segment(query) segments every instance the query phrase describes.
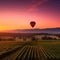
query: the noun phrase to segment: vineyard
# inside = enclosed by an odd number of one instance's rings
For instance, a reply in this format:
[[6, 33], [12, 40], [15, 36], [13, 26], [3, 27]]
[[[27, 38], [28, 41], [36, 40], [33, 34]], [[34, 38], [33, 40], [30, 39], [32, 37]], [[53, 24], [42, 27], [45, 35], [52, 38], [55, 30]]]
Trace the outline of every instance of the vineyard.
[[53, 41], [55, 40], [49, 41], [45, 40], [47, 41], [43, 41], [35, 42], [37, 41], [25, 42], [20, 42], [16, 41], [8, 42], [0, 42], [0, 60], [60, 60], [60, 41], [57, 40]]

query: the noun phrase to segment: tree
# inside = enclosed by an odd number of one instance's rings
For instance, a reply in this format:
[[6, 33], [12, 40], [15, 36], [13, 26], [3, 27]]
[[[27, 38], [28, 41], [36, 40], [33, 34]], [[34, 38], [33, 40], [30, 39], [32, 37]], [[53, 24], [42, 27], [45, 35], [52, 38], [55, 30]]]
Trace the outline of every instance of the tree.
[[54, 38], [45, 36], [41, 38], [43, 39], [41, 40], [54, 40], [52, 39]]

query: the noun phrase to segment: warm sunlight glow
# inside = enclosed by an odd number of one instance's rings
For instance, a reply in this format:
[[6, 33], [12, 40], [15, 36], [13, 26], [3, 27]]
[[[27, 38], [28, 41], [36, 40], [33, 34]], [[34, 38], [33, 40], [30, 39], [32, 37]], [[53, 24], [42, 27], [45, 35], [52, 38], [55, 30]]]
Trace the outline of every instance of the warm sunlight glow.
[[[39, 1], [35, 0], [37, 1], [33, 2], [34, 3], [36, 4], [30, 4], [31, 2], [28, 1], [29, 4], [27, 5], [27, 2], [24, 2], [24, 5], [22, 0], [21, 4], [22, 3], [21, 5], [19, 1], [18, 5], [15, 1], [12, 5], [12, 2], [9, 2], [9, 5], [7, 1], [6, 3], [4, 2], [6, 4], [3, 4], [3, 1], [1, 2], [0, 7], [1, 8], [0, 11], [0, 30], [5, 30], [18, 29], [30, 29], [31, 27], [29, 23], [31, 22], [29, 21], [36, 21], [36, 25], [35, 28], [49, 28], [56, 27], [60, 27], [60, 14], [59, 16], [60, 11], [58, 7], [60, 7], [56, 4], [54, 3], [57, 3], [52, 1], [52, 3], [47, 0], [37, 2]], [[46, 1], [46, 5], [45, 3]]]

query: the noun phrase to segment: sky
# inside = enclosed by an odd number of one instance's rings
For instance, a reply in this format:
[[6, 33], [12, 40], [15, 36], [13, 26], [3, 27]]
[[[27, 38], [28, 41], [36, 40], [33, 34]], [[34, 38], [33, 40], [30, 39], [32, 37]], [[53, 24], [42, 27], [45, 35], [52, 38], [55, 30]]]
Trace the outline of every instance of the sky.
[[51, 28], [60, 27], [60, 0], [0, 0], [0, 29], [1, 31], [6, 30], [21, 29], [31, 29], [32, 27], [30, 25], [30, 21], [35, 21], [36, 22], [36, 26], [33, 28], [41, 28], [39, 29], [46, 28]]

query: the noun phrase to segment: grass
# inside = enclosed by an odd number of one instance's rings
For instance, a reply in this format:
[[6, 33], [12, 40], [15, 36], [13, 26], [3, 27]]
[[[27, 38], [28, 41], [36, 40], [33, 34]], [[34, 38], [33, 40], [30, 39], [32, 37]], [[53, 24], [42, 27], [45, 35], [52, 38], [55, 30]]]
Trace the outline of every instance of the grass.
[[[11, 42], [6, 41], [0, 42], [0, 59], [1, 60], [1, 59], [4, 60], [8, 59], [9, 60], [60, 60], [60, 41], [58, 40], [51, 40], [47, 41], [49, 40], [43, 40], [45, 41], [41, 40], [39, 41], [35, 42], [37, 41], [26, 42], [14, 41], [9, 41]], [[3, 57], [2, 59], [1, 57], [2, 55]], [[5, 57], [4, 54], [3, 53], [5, 53]], [[9, 54], [9, 52], [10, 52], [10, 53]]]

